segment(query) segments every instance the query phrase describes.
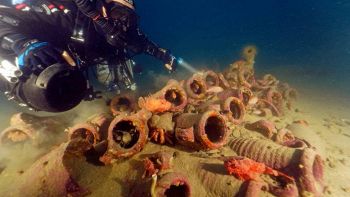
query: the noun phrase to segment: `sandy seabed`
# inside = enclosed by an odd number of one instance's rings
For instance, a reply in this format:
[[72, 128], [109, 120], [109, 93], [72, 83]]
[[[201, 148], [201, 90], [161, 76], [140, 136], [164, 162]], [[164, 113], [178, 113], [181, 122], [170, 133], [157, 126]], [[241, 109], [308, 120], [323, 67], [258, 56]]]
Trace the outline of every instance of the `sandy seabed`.
[[[193, 196], [231, 196], [238, 192], [238, 187], [232, 187], [232, 185], [239, 185], [242, 183], [236, 181], [230, 182], [232, 177], [226, 174], [225, 169], [221, 166], [223, 161], [212, 159], [222, 156], [232, 155], [232, 152], [225, 147], [221, 149], [206, 152], [200, 151], [194, 152], [190, 152], [182, 147], [175, 146], [175, 147], [157, 145], [149, 142], [142, 151], [129, 159], [119, 161], [111, 166], [102, 166], [84, 165], [81, 169], [84, 173], [80, 174], [79, 183], [91, 191], [90, 196], [128, 196], [135, 186], [132, 182], [140, 178], [143, 173], [143, 164], [141, 161], [148, 155], [160, 151], [160, 150], [169, 152], [176, 153], [173, 164], [175, 171], [184, 172], [188, 178], [192, 186]], [[318, 91], [312, 90], [303, 90], [302, 87], [299, 91], [299, 96], [298, 101], [294, 103], [293, 111], [289, 111], [282, 117], [268, 117], [267, 119], [276, 123], [276, 126], [281, 128], [290, 123], [297, 120], [306, 120], [314, 134], [304, 133], [299, 134], [311, 143], [319, 147], [319, 152], [322, 156], [325, 162], [325, 173], [326, 187], [324, 196], [350, 196], [350, 190], [350, 106], [347, 102], [348, 99], [331, 95], [324, 94], [323, 90]], [[10, 150], [6, 149], [0, 150], [0, 159], [7, 164], [2, 170], [0, 176], [0, 196], [23, 196], [16, 193], [16, 186], [17, 180], [21, 178], [22, 173], [36, 160], [50, 149], [34, 148], [29, 145], [20, 147], [16, 147]], [[103, 101], [97, 101], [92, 103], [84, 103], [76, 109], [83, 115], [72, 122], [81, 122], [91, 115], [106, 110], [105, 105]], [[199, 168], [198, 163], [213, 174], [219, 174], [222, 178], [209, 188], [203, 186], [200, 176], [202, 172]], [[260, 134], [253, 133], [242, 128], [233, 129], [231, 135], [236, 136], [244, 135], [247, 136], [255, 136]], [[261, 118], [252, 115], [247, 115], [243, 121], [253, 122]], [[3, 116], [1, 127], [6, 127], [9, 117]], [[6, 112], [1, 111], [1, 114], [14, 112], [10, 110]], [[85, 108], [90, 110], [84, 112]]]

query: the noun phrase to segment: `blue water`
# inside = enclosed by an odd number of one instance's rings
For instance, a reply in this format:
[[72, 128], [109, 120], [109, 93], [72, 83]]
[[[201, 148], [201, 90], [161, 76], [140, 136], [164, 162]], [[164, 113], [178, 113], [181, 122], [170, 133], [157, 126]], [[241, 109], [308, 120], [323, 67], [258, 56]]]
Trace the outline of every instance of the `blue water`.
[[[161, 46], [170, 49], [176, 57], [181, 57], [197, 69], [206, 68], [217, 70], [222, 70], [232, 62], [239, 59], [241, 49], [248, 44], [256, 45], [258, 49], [255, 67], [257, 75], [269, 73], [276, 75], [279, 80], [290, 83], [300, 92], [310, 92], [300, 96], [313, 102], [322, 102], [322, 107], [348, 112], [350, 108], [348, 102], [350, 98], [350, 0], [296, 0], [292, 1], [274, 0], [257, 0], [245, 1], [223, 0], [212, 1], [206, 0], [135, 0], [141, 21], [141, 27], [150, 38]], [[348, 166], [344, 163], [338, 161], [349, 161], [347, 141], [349, 136], [346, 129], [336, 131], [339, 139], [332, 137], [328, 141], [327, 136], [333, 136], [337, 127], [331, 128], [317, 130], [318, 134], [327, 130], [321, 136], [323, 140], [327, 139], [327, 150], [331, 163], [326, 164], [334, 170], [338, 170], [336, 178], [327, 174], [331, 187], [331, 191], [348, 189], [348, 185], [344, 186], [346, 175]], [[147, 94], [153, 92], [153, 88], [157, 88], [170, 77], [159, 61], [144, 55], [136, 57], [136, 61], [144, 67], [145, 72], [137, 77], [140, 90]], [[0, 131], [8, 126], [10, 115], [16, 112], [25, 111], [13, 103], [7, 101], [0, 93]], [[318, 129], [322, 127], [314, 122], [319, 116], [325, 117], [320, 108], [314, 108], [313, 114], [308, 113], [306, 109], [301, 109], [301, 117], [316, 116], [311, 118], [311, 125]], [[190, 73], [180, 67], [175, 77], [186, 78]], [[94, 105], [83, 107], [82, 114], [96, 113]], [[118, 176], [112, 175], [114, 185], [120, 180], [114, 178]], [[340, 99], [339, 106], [333, 106], [330, 102], [336, 103]], [[341, 116], [348, 121], [350, 117]], [[111, 186], [102, 182], [102, 186]], [[2, 2], [12, 0], [0, 0]], [[319, 124], [323, 124], [320, 118]], [[346, 147], [342, 149], [337, 147]]]
[[[136, 0], [137, 10], [141, 20], [140, 24], [143, 30], [150, 38], [161, 46], [170, 49], [177, 57], [181, 57], [197, 68], [203, 67], [222, 70], [230, 63], [239, 58], [240, 51], [245, 44], [253, 44], [257, 46], [259, 51], [255, 67], [258, 74], [271, 73], [276, 74], [282, 81], [286, 81], [299, 88], [314, 89], [327, 89], [345, 98], [350, 97], [350, 1], [311, 0], [305, 1], [300, 0], [292, 1], [266, 0], [241, 1], [223, 0], [216, 1], [202, 0], [185, 1], [157, 0], [148, 1]], [[167, 75], [160, 62], [150, 57], [140, 56], [135, 59], [143, 66], [144, 70]], [[141, 87], [144, 81], [154, 81], [154, 75], [145, 75], [137, 77]], [[187, 74], [185, 70], [179, 69], [180, 75]], [[1, 97], [1, 106], [7, 102]]]
[[[350, 79], [350, 2], [345, 0], [333, 1], [329, 0], [287, 1], [271, 0], [261, 1], [256, 0], [246, 1], [218, 0], [220, 1], [198, 0], [187, 1], [183, 0], [172, 1], [168, 0], [155, 0], [149, 1], [135, 0], [137, 11], [141, 19], [141, 27], [149, 36], [153, 40], [163, 47], [171, 49], [176, 56], [183, 58], [197, 67], [203, 66], [223, 69], [227, 65], [239, 57], [240, 49], [247, 44], [254, 44], [260, 49], [256, 61], [256, 68], [258, 73], [272, 72], [284, 76], [295, 77], [291, 80], [299, 79], [299, 84], [314, 82], [319, 85], [335, 87], [341, 92], [350, 93], [349, 85]], [[159, 72], [163, 71], [160, 62], [147, 57], [138, 57], [139, 62], [148, 70]], [[309, 77], [310, 81], [301, 80], [302, 75]], [[9, 0], [4, 0], [4, 2], [12, 2]]]
[[[266, 73], [267, 71], [278, 74], [284, 77], [290, 77], [289, 81], [298, 85], [314, 83], [314, 85], [333, 87], [343, 93], [350, 93], [350, 45], [350, 1], [313, 0], [305, 1], [282, 1], [274, 0], [260, 1], [256, 0], [246, 1], [218, 0], [220, 1], [198, 0], [187, 1], [183, 0], [172, 1], [168, 0], [136, 1], [138, 13], [141, 18], [141, 26], [151, 39], [163, 46], [171, 49], [175, 55], [179, 56], [196, 66], [218, 67], [223, 68], [234, 60], [238, 58], [240, 49], [247, 44], [254, 44], [260, 49], [256, 61], [256, 68], [259, 73]], [[161, 66], [159, 62], [149, 59], [141, 59], [146, 68], [154, 70]]]

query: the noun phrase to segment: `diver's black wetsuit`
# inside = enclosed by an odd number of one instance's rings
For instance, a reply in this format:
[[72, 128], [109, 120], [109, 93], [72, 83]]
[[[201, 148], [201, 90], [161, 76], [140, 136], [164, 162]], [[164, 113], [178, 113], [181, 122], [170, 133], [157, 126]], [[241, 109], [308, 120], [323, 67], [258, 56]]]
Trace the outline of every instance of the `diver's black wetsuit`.
[[[68, 51], [68, 44], [74, 43], [74, 49], [81, 59], [88, 63], [102, 57], [107, 60], [117, 58], [116, 53], [116, 47], [109, 44], [104, 36], [100, 27], [94, 23], [92, 19], [83, 14], [77, 7], [73, 1], [65, 0], [32, 0], [33, 3], [29, 6], [20, 4], [15, 7], [0, 7], [0, 42], [1, 44], [5, 37], [11, 35], [20, 34], [29, 39], [36, 39], [43, 42], [47, 42], [60, 49]], [[143, 52], [161, 59], [156, 53], [154, 49], [160, 49], [157, 45], [152, 42], [138, 29], [137, 24], [134, 24], [136, 28], [132, 28], [126, 33], [128, 42], [126, 46], [127, 50], [135, 54]], [[0, 56], [5, 59], [14, 61], [14, 59], [17, 55], [8, 47], [0, 46]], [[0, 91], [4, 92], [8, 90], [11, 85], [7, 82], [5, 78], [0, 75]], [[72, 42], [72, 37], [77, 37], [76, 33], [81, 30], [84, 32], [82, 38], [85, 41], [81, 43], [77, 42]]]
[[[17, 21], [18, 25], [14, 26], [9, 23], [4, 22], [0, 17], [0, 42], [2, 37], [8, 34], [13, 34], [20, 33], [39, 40], [49, 42], [55, 46], [64, 49], [66, 48], [68, 43], [71, 42], [71, 37], [73, 34], [74, 29], [78, 23], [84, 30], [84, 39], [88, 42], [85, 42], [85, 49], [88, 53], [90, 51], [97, 56], [112, 53], [110, 45], [106, 41], [104, 37], [99, 32], [100, 30], [93, 24], [92, 20], [87, 17], [78, 10], [74, 2], [63, 0], [54, 0], [50, 1], [44, 0], [35, 0], [35, 2], [41, 2], [35, 4], [31, 10], [27, 11], [19, 11], [22, 9], [10, 8], [0, 8], [0, 16], [12, 18]], [[136, 32], [128, 32], [129, 36], [133, 36], [133, 43], [127, 43], [135, 46], [128, 46], [138, 52], [146, 52], [141, 50], [148, 45], [155, 45], [145, 37], [145, 35], [138, 31], [136, 36]], [[22, 8], [19, 5], [18, 8]]]
[[[0, 44], [4, 36], [8, 36], [16, 34], [20, 34], [24, 35], [30, 39], [36, 39], [48, 42], [62, 49], [66, 49], [67, 45], [71, 40], [77, 17], [78, 11], [74, 3], [72, 2], [62, 2], [63, 6], [70, 11], [65, 13], [62, 9], [53, 13], [49, 10], [45, 10], [40, 6], [36, 6], [36, 10], [32, 9], [28, 11], [23, 11], [24, 7], [14, 7], [8, 8], [0, 7]], [[94, 37], [93, 42], [89, 42], [91, 48], [95, 47], [95, 49], [90, 49], [99, 52], [106, 48], [103, 46], [108, 46], [100, 36], [96, 34], [93, 28], [89, 28], [89, 22], [87, 19], [84, 25], [85, 29], [89, 29], [86, 34], [85, 37], [89, 36]], [[0, 47], [0, 56], [3, 58], [14, 62], [16, 54], [11, 50]], [[3, 92], [9, 91], [12, 87], [14, 85], [10, 83], [0, 74], [0, 91]], [[41, 4], [51, 5], [51, 2], [45, 1]]]
[[[91, 20], [79, 12], [73, 2], [61, 1], [41, 1], [40, 5], [32, 7], [29, 11], [22, 11], [18, 5], [18, 9], [14, 8], [0, 8], [0, 16], [4, 16], [4, 20], [0, 20], [0, 39], [7, 35], [20, 33], [29, 38], [36, 39], [50, 43], [55, 46], [62, 49], [66, 49], [69, 42], [71, 42], [71, 37], [78, 21], [84, 30], [84, 39], [89, 42], [85, 42], [86, 51], [92, 51], [95, 56], [111, 53], [111, 47], [105, 40], [102, 35], [99, 35], [94, 27]], [[46, 10], [43, 6], [52, 8], [50, 9]], [[57, 9], [58, 11], [52, 12], [53, 9]], [[2, 54], [7, 52], [2, 51]], [[3, 22], [7, 20], [10, 22]], [[59, 9], [60, 6], [63, 9]], [[12, 22], [17, 24], [11, 24]]]

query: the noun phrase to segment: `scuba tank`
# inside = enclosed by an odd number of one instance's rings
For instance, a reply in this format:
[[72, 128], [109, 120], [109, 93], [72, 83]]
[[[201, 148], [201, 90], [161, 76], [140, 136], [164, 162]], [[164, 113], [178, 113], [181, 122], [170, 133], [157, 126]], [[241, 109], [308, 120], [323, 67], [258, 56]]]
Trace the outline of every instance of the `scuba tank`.
[[106, 87], [107, 91], [113, 92], [111, 91], [113, 91], [117, 94], [118, 94], [123, 90], [130, 90], [135, 91], [137, 87], [135, 82], [134, 79], [133, 66], [134, 68], [135, 63], [133, 60], [129, 59], [124, 61], [117, 64], [107, 64], [109, 63], [102, 64], [98, 64], [96, 67], [96, 72], [97, 80]]

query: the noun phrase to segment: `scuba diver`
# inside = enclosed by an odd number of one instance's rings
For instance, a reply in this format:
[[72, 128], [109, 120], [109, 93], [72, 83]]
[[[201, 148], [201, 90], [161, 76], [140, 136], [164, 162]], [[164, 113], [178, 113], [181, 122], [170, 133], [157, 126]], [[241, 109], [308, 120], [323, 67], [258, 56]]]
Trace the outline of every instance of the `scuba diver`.
[[123, 89], [135, 89], [133, 69], [135, 64], [132, 60], [133, 56], [142, 53], [148, 54], [162, 61], [168, 71], [175, 71], [177, 64], [176, 58], [166, 49], [162, 48], [147, 38], [145, 34], [138, 27], [138, 17], [135, 11], [135, 6], [132, 0], [32, 0], [9, 7], [0, 4], [0, 91], [4, 92], [9, 100], [14, 100], [21, 105], [37, 111], [62, 112], [73, 108], [83, 100], [92, 100], [100, 97], [90, 85], [89, 80], [92, 75], [111, 91], [119, 91]]

